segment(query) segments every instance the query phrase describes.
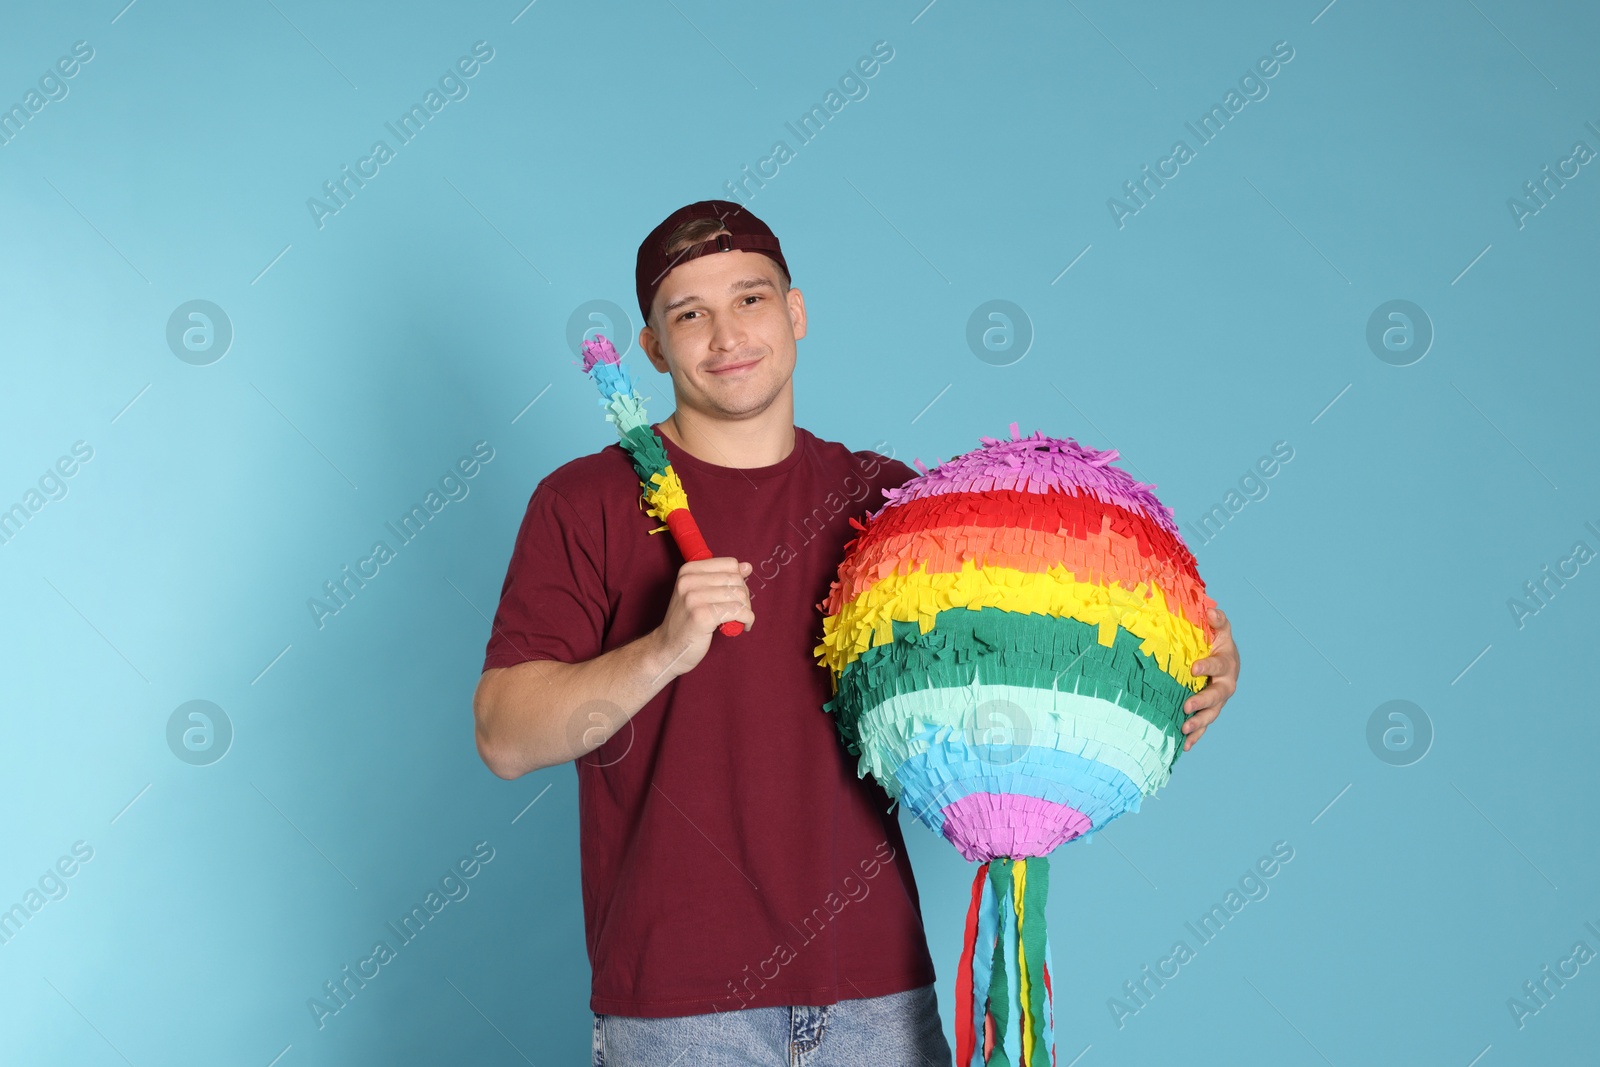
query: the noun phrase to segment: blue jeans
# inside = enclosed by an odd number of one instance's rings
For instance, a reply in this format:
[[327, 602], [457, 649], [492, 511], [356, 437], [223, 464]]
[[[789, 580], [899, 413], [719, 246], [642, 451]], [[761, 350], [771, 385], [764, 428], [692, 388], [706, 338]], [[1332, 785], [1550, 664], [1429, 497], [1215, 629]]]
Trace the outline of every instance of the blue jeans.
[[665, 1018], [643, 1018], [595, 1014], [593, 1034], [593, 1067], [856, 1067], [865, 1063], [885, 1067], [952, 1067], [952, 1056], [939, 1016], [935, 988], [931, 985], [879, 997], [844, 1000], [831, 1005], [751, 1008], [715, 1014]]

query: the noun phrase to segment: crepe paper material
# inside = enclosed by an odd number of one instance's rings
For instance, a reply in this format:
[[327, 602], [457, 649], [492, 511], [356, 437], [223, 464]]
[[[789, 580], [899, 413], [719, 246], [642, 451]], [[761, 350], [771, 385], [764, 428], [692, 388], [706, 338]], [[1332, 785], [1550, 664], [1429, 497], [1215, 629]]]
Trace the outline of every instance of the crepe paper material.
[[1050, 1063], [1053, 1067], [1055, 1060], [1053, 993], [1052, 976], [1054, 969], [1048, 926], [1042, 922], [1044, 913], [1044, 902], [1047, 895], [1048, 881], [1048, 860], [1041, 860], [1042, 868], [1046, 875], [1040, 888], [1040, 898], [1039, 911], [1042, 923], [1045, 927], [1043, 964], [1044, 1010], [1044, 1040], [1050, 1056]]
[[[582, 342], [582, 369], [598, 389], [607, 419], [616, 426], [622, 446], [639, 477], [643, 492], [640, 507], [663, 524], [647, 531], [649, 534], [669, 531], [686, 561], [712, 558], [712, 554], [689, 509], [687, 496], [660, 437], [653, 431], [637, 388], [612, 343], [598, 333], [593, 341]], [[743, 624], [736, 620], [723, 623], [718, 629], [729, 637], [743, 632]]]
[[960, 1067], [1011, 1065], [1018, 1067], [1052, 1067], [1054, 1060], [1051, 953], [1044, 913], [1051, 873], [1047, 859], [1001, 859], [981, 865], [974, 880], [957, 982], [955, 1063]]
[[1138, 511], [1178, 536], [1172, 512], [1150, 492], [1156, 487], [1138, 482], [1125, 472], [1111, 465], [1119, 456], [1116, 450], [1098, 451], [1081, 446], [1074, 439], [1050, 439], [1040, 431], [1024, 439], [1018, 436], [1013, 422], [1011, 440], [980, 437], [983, 447], [952, 459], [898, 488], [883, 490], [889, 507], [924, 496], [965, 492], [988, 492], [998, 489], [1014, 489], [1030, 493], [1045, 493], [1051, 488], [1069, 488]]
[[1090, 829], [1090, 819], [1073, 808], [1047, 800], [1019, 794], [972, 793], [944, 808], [945, 835], [969, 861], [1011, 857], [1026, 858], [1046, 856], [1056, 848]]
[[859, 770], [978, 867], [969, 904], [956, 995], [958, 1067], [1053, 1067], [1055, 1042], [1051, 946], [1045, 921], [1050, 855], [1064, 844], [1086, 840], [1166, 785], [1183, 750], [1183, 703], [1208, 683], [1192, 666], [1212, 651], [1211, 598], [1171, 513], [1147, 486], [1113, 465], [1118, 455], [1036, 433], [1023, 438], [1013, 422], [1009, 440], [981, 437], [982, 446], [937, 466], [884, 495], [886, 503], [860, 521], [826, 597], [816, 658], [830, 675], [832, 695], [824, 706]]
[[703, 536], [686, 507], [669, 512], [665, 517], [667, 525], [686, 560], [695, 560], [712, 558], [712, 553], [706, 544]]
[[[1035, 692], [1032, 701], [1042, 701], [1051, 689], [1092, 697], [1123, 707], [1177, 738], [1181, 729], [1181, 702], [1191, 694], [1139, 652], [1139, 641], [1120, 628], [1111, 648], [1098, 644], [1098, 629], [1073, 620], [1009, 614], [993, 607], [975, 612], [959, 608], [938, 615], [934, 629], [923, 635], [912, 623], [894, 623], [894, 641], [863, 652], [836, 680], [834, 696], [826, 703], [848, 752], [861, 755], [859, 726], [865, 711], [886, 703], [897, 695], [935, 689], [957, 689], [981, 685], [1007, 685]], [[1005, 725], [1008, 708], [988, 707], [985, 725]], [[929, 710], [949, 704], [952, 694], [927, 697]], [[974, 688], [971, 704], [976, 711], [982, 691]], [[1044, 725], [1029, 719], [1030, 728]]]
[[1007, 988], [1013, 1024], [1002, 1031], [1006, 1056], [1010, 1063], [1021, 1065], [1026, 1063], [1022, 1042], [1028, 1030], [1026, 999], [1020, 994], [1025, 972], [1021, 956], [1022, 950], [1021, 917], [1018, 912], [1015, 888], [1021, 860], [1010, 864], [1011, 881], [1007, 888], [1003, 918], [1006, 924], [1007, 946]]
[[[948, 746], [960, 742], [970, 749], [983, 748], [989, 767], [998, 773], [1011, 764], [1023, 764], [1064, 753], [1102, 763], [1131, 780], [1143, 794], [1153, 793], [1165, 785], [1180, 748], [1176, 725], [1168, 732], [1126, 709], [1099, 698], [1085, 695], [980, 684], [963, 689], [933, 690], [892, 698], [868, 712], [858, 725], [860, 740], [858, 777], [870, 773], [877, 779], [896, 772], [901, 764], [935, 744]], [[1075, 765], [1061, 762], [1053, 773]], [[891, 796], [898, 794], [886, 783]]]
[[931, 629], [938, 613], [956, 606], [974, 610], [992, 606], [1009, 613], [1026, 613], [1073, 618], [1098, 628], [1100, 644], [1111, 646], [1119, 626], [1141, 638], [1140, 649], [1182, 684], [1196, 691], [1204, 685], [1190, 674], [1189, 665], [1206, 654], [1210, 639], [1201, 628], [1170, 611], [1161, 588], [1141, 580], [1131, 592], [1120, 583], [1098, 584], [1079, 580], [1068, 567], [1058, 562], [1042, 573], [1027, 573], [1007, 567], [977, 567], [968, 559], [958, 572], [931, 573], [922, 565], [907, 575], [891, 575], [868, 588], [826, 620], [821, 652], [836, 674], [865, 649], [892, 640], [891, 621], [915, 621], [924, 633]]
[[863, 538], [832, 588], [823, 611], [832, 614], [872, 583], [893, 573], [904, 573], [910, 561], [923, 561], [931, 572], [959, 571], [963, 560], [1027, 571], [1043, 569], [1053, 562], [1064, 563], [1081, 581], [1117, 581], [1132, 591], [1135, 575], [1145, 572], [1188, 621], [1200, 627], [1212, 602], [1206, 597], [1187, 549], [1166, 531], [1116, 505], [1054, 489], [1043, 496], [1010, 491], [921, 498], [883, 512], [875, 522], [872, 538]]
[[955, 1059], [956, 1067], [970, 1067], [976, 1045], [976, 1035], [982, 1031], [985, 1012], [985, 1001], [974, 998], [974, 990], [987, 991], [992, 964], [992, 946], [995, 934], [994, 925], [993, 890], [987, 877], [988, 863], [984, 862], [979, 867], [971, 891], [971, 900], [967, 917], [962, 952], [958, 963], [955, 1008], [957, 1046]]
[[1048, 889], [1049, 868], [1047, 859], [1041, 857], [1031, 861], [1023, 860], [1018, 862], [1017, 896], [1022, 899], [1018, 906], [1021, 935], [1021, 957], [1025, 962], [1026, 980], [1023, 987], [1023, 1000], [1026, 1007], [1028, 1026], [1025, 1032], [1025, 1055], [1029, 1065], [1040, 1064], [1050, 1067], [1052, 1045], [1048, 1044], [1049, 1010], [1046, 1005], [1046, 989], [1045, 974], [1047, 927], [1045, 920], [1045, 906]]
[[1031, 1011], [1030, 984], [1030, 964], [1027, 942], [1032, 934], [1025, 921], [1026, 860], [1017, 860], [1013, 868], [1012, 895], [1012, 907], [1016, 915], [1017, 927], [1016, 966], [1017, 994], [1019, 1013], [1019, 1033], [1021, 1052], [1018, 1062], [1025, 1064], [1033, 1062], [1031, 1055], [1034, 1043], [1035, 1017]]
[[[972, 706], [956, 697], [936, 712], [918, 711], [896, 721], [901, 708], [916, 702], [901, 698], [874, 709], [864, 719], [858, 777], [872, 776], [883, 784], [891, 799], [899, 799], [908, 783], [923, 789], [929, 773], [936, 773], [936, 784], [969, 769], [978, 782], [1015, 774], [1035, 774], [1052, 779], [1063, 790], [1098, 788], [1098, 782], [1127, 783], [1118, 787], [1148, 796], [1166, 785], [1181, 745], [1141, 719], [1095, 698], [1059, 694], [1054, 705], [1041, 705], [1026, 691], [996, 688], [981, 691], [1018, 693], [1022, 700], [1001, 697]], [[997, 726], [998, 707], [1021, 722], [1019, 727]], [[902, 801], [916, 811], [919, 797], [914, 793]], [[930, 764], [927, 752], [939, 751], [937, 766]], [[1078, 771], [1085, 762], [1096, 766], [1092, 774]]]
[[[1128, 776], [1096, 760], [1039, 746], [1029, 746], [1019, 759], [1009, 746], [968, 746], [959, 734], [948, 734], [896, 768], [900, 799], [905, 808], [931, 829], [949, 838], [969, 860], [1044, 855], [1075, 837], [1097, 831], [1124, 813], [1140, 811], [1143, 795]], [[972, 827], [988, 820], [989, 830], [982, 836], [972, 834]], [[984, 809], [997, 809], [1020, 814], [993, 818]], [[1015, 834], [998, 830], [1003, 824], [1019, 828]], [[961, 822], [953, 826], [949, 820], [958, 814]]]
[[1017, 969], [1018, 932], [1012, 881], [1015, 875], [1014, 863], [1003, 859], [999, 866], [991, 865], [989, 878], [996, 883], [996, 892], [1000, 908], [1000, 934], [996, 946], [996, 961], [991, 977], [990, 1011], [994, 1018], [994, 1036], [999, 1046], [1000, 1055], [994, 1057], [993, 1062], [999, 1067], [1020, 1066], [1020, 1036], [1021, 1024], [1014, 992], [1019, 984]]

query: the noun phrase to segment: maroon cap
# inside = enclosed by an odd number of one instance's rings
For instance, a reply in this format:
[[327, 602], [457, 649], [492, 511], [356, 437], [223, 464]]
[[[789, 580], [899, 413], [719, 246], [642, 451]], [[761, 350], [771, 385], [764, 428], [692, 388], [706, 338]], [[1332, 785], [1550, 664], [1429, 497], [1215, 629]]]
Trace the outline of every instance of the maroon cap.
[[[654, 229], [639, 247], [636, 268], [636, 289], [642, 316], [647, 321], [654, 296], [670, 270], [685, 262], [713, 252], [735, 250], [759, 252], [773, 259], [788, 277], [789, 272], [777, 238], [763, 221], [738, 204], [723, 200], [709, 200], [690, 204], [675, 211]], [[673, 231], [685, 221], [701, 218], [717, 218], [728, 232], [668, 255], [664, 248]]]

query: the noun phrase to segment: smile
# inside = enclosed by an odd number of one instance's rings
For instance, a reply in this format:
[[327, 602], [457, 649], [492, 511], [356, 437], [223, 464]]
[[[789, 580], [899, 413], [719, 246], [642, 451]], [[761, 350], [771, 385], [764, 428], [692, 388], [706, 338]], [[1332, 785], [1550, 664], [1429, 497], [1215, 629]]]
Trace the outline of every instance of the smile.
[[711, 370], [710, 373], [718, 375], [728, 375], [740, 373], [756, 365], [759, 361], [759, 358], [728, 365]]

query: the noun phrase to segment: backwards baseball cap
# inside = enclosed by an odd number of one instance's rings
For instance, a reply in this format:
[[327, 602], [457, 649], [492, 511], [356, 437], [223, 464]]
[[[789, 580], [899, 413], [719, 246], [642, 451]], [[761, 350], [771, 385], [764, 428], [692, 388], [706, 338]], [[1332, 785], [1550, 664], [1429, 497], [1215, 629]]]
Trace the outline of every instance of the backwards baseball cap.
[[[762, 253], [773, 259], [788, 277], [789, 272], [777, 238], [763, 221], [738, 204], [723, 200], [707, 200], [685, 206], [672, 213], [648, 235], [638, 249], [636, 272], [636, 288], [642, 317], [647, 320], [654, 297], [667, 274], [675, 267], [706, 254], [722, 251], [738, 250]], [[718, 219], [728, 232], [670, 254], [666, 250], [667, 242], [676, 228], [688, 220], [703, 219]]]

